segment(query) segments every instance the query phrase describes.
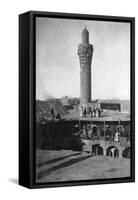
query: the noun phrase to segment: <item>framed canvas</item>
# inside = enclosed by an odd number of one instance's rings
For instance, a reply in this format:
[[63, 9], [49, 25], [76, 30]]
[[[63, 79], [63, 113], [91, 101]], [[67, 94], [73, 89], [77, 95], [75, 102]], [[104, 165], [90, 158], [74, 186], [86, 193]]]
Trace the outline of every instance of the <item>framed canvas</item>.
[[106, 16], [47, 12], [30, 11], [19, 15], [19, 184], [26, 187], [31, 188], [66, 186], [114, 183], [135, 182], [135, 18], [129, 17]]

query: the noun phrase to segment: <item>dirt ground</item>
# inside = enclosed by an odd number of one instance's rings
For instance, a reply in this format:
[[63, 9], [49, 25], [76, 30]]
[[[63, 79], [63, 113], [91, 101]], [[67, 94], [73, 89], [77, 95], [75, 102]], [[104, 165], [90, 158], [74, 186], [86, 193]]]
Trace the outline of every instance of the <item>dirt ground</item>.
[[129, 177], [130, 175], [130, 159], [120, 158], [114, 158], [106, 156], [93, 156], [87, 153], [68, 150], [51, 151], [45, 150], [37, 150], [36, 153], [36, 182], [38, 183], [49, 182], [53, 182], [79, 180], [87, 180], [112, 178]]

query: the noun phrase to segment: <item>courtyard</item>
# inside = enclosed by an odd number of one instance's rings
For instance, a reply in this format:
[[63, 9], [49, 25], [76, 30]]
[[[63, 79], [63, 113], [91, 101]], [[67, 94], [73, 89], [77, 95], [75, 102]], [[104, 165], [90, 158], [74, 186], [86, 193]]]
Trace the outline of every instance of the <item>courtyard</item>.
[[90, 154], [83, 152], [79, 151], [65, 150], [36, 150], [36, 182], [38, 183], [49, 182], [53, 182], [79, 180], [88, 180], [114, 178], [129, 177], [130, 175], [130, 159], [120, 158], [114, 158], [112, 157], [99, 155], [93, 156]]

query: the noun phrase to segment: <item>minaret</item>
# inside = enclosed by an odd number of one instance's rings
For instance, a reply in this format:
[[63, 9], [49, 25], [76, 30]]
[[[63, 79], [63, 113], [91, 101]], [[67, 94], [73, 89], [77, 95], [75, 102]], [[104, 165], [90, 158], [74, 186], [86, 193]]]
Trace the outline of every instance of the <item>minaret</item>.
[[89, 45], [89, 33], [86, 27], [85, 27], [82, 32], [82, 42], [83, 43], [79, 44], [78, 50], [78, 54], [80, 62], [80, 104], [83, 106], [87, 106], [91, 101], [91, 64], [93, 52], [93, 47], [90, 43]]

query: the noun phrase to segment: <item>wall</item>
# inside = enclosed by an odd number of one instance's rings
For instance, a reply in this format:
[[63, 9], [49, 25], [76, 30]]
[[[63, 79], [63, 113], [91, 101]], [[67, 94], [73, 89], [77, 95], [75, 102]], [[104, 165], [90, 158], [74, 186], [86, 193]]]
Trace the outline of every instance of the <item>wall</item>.
[[[83, 1], [79, 0], [71, 0], [67, 1], [63, 0], [25, 0], [5, 0], [1, 1], [0, 12], [0, 83], [0, 92], [1, 96], [0, 101], [0, 136], [1, 134], [0, 144], [0, 199], [18, 199], [22, 200], [27, 199], [61, 199], [72, 200], [77, 198], [81, 200], [88, 199], [94, 199], [101, 200], [108, 199], [112, 200], [123, 199], [127, 200], [136, 199], [137, 193], [138, 183], [129, 183], [124, 184], [88, 186], [79, 187], [59, 188], [35, 190], [29, 190], [17, 185], [18, 169], [17, 165], [18, 163], [18, 96], [18, 14], [30, 10], [58, 11], [63, 12], [70, 12], [94, 14], [129, 16], [134, 16], [138, 19], [137, 4], [137, 0], [101, 0], [87, 0]], [[138, 29], [138, 20], [136, 20], [136, 29]], [[136, 98], [136, 103], [138, 100], [138, 92]], [[135, 116], [137, 120], [138, 111]], [[136, 79], [136, 84], [138, 84], [138, 79]], [[135, 151], [138, 151], [137, 146]], [[137, 132], [137, 125], [136, 127], [136, 134]], [[138, 73], [136, 69], [136, 75]], [[136, 145], [138, 142], [136, 139]]]

